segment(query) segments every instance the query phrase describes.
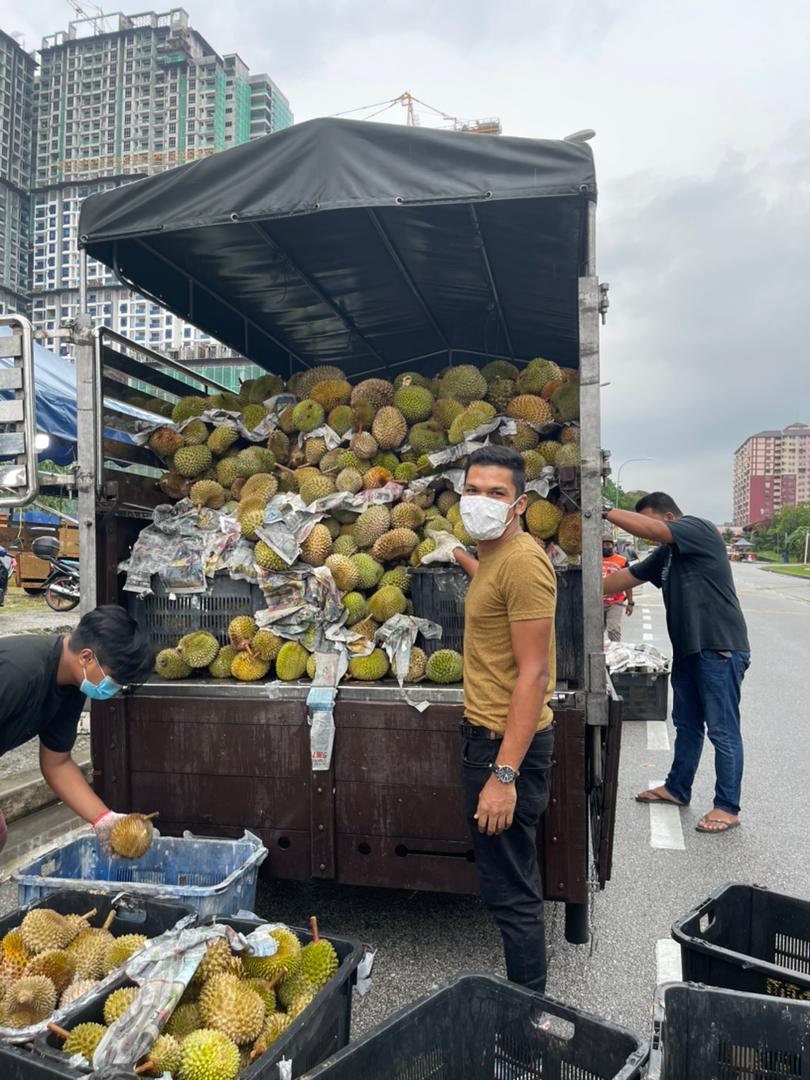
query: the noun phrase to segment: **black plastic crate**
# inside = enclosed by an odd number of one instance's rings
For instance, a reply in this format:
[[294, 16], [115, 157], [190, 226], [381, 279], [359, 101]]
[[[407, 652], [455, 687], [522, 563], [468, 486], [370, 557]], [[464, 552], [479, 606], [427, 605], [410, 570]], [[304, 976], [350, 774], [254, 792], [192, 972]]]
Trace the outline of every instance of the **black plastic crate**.
[[810, 1004], [681, 983], [671, 983], [658, 987], [653, 1012], [653, 1031], [647, 1080], [806, 1080], [810, 1072]]
[[672, 936], [681, 946], [683, 976], [685, 980], [741, 991], [810, 1001], [810, 901], [783, 895], [755, 885], [729, 884], [718, 889], [701, 904], [673, 924]]
[[465, 571], [457, 566], [430, 566], [411, 570], [411, 593], [415, 617], [427, 619], [439, 624], [444, 629], [441, 637], [432, 639], [420, 638], [420, 645], [428, 656], [439, 649], [452, 649], [463, 652], [464, 616], [464, 605], [469, 584], [469, 578]]
[[668, 713], [669, 672], [648, 673], [642, 672], [620, 672], [610, 676], [617, 694], [623, 699], [623, 719], [642, 721], [666, 721]]
[[[250, 1066], [239, 1073], [238, 1080], [260, 1080], [265, 1077], [275, 1080], [278, 1074], [276, 1065], [283, 1057], [292, 1061], [292, 1078], [298, 1077], [344, 1047], [349, 1041], [352, 1001], [352, 990], [364, 948], [359, 943], [323, 934], [335, 947], [340, 964], [337, 972], [319, 993], [314, 1003]], [[77, 1071], [67, 1066], [59, 1038], [48, 1032], [38, 1037], [34, 1048], [42, 1058], [61, 1071], [51, 1075], [76, 1078]], [[83, 1022], [101, 1022], [104, 1001], [110, 992], [120, 986], [132, 985], [123, 973], [116, 985], [75, 1011], [65, 1026], [70, 1028]], [[247, 934], [267, 921], [218, 917], [213, 920]], [[308, 930], [291, 927], [304, 945], [312, 939]], [[28, 1080], [28, 1074], [21, 1074], [24, 1080]]]
[[[51, 894], [11, 913], [0, 919], [0, 937], [20, 924], [26, 913], [35, 908], [50, 908], [62, 914], [84, 914], [96, 907], [97, 913], [91, 921], [94, 926], [102, 925], [111, 909], [115, 908], [117, 914], [109, 929], [114, 937], [134, 933], [155, 937], [174, 926], [182, 917], [195, 913], [193, 909], [173, 901], [148, 898], [126, 893], [113, 896], [91, 890], [69, 890], [65, 889]], [[29, 1049], [0, 1042], [0, 1077], [4, 1080], [35, 1080], [42, 1078], [76, 1076], [76, 1071], [65, 1067], [61, 1061], [50, 1063]], [[92, 994], [76, 1007], [82, 1011], [95, 1008], [100, 1016], [101, 1005], [114, 986], [123, 985], [126, 981], [122, 975], [121, 982], [115, 981], [105, 990]]]
[[128, 613], [146, 630], [155, 649], [174, 647], [181, 636], [203, 629], [215, 635], [222, 645], [227, 644], [227, 627], [234, 617], [244, 615], [253, 616], [256, 611], [265, 609], [266, 605], [260, 588], [246, 581], [234, 580], [227, 576], [217, 576], [206, 593], [187, 595], [175, 595], [168, 593], [158, 577], [154, 576], [152, 580], [153, 595], [141, 597], [133, 593], [125, 593]]
[[[548, 1080], [553, 1077], [590, 1080], [612, 1077], [624, 1079], [639, 1077], [647, 1057], [648, 1045], [627, 1030], [559, 1004], [499, 978], [465, 973], [418, 1001], [401, 1010], [320, 1067], [307, 1074], [308, 1080], [428, 1080]], [[532, 1022], [543, 1011], [550, 1026], [538, 1027]]]

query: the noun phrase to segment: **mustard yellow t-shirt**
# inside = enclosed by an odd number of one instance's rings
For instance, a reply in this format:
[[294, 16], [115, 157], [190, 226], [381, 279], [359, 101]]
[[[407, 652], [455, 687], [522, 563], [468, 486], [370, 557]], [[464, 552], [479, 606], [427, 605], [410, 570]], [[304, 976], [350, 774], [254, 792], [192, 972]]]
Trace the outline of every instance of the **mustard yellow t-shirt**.
[[[510, 622], [554, 618], [556, 607], [556, 576], [548, 556], [532, 537], [520, 532], [511, 540], [480, 558], [479, 565], [470, 583], [465, 604], [464, 665], [463, 669], [465, 716], [470, 723], [483, 726], [501, 733], [505, 730], [509, 706], [519, 672], [512, 651]], [[555, 687], [556, 671], [556, 646], [553, 626], [549, 651], [549, 682], [537, 729], [545, 729], [553, 721], [549, 703]]]

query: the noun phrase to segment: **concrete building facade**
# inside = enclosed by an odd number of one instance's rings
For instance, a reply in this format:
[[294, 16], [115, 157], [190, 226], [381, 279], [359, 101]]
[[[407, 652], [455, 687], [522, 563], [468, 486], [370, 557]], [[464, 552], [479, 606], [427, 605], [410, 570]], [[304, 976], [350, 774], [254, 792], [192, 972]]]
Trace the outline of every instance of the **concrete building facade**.
[[[267, 75], [253, 75], [238, 54], [218, 54], [205, 38], [190, 26], [188, 13], [178, 8], [162, 13], [121, 14], [76, 20], [64, 31], [43, 39], [35, 97], [35, 142], [32, 211], [32, 318], [49, 349], [66, 352], [65, 342], [50, 334], [75, 313], [79, 301], [78, 221], [81, 202], [90, 195], [175, 167], [286, 127], [294, 120], [287, 101]], [[90, 261], [88, 283], [88, 309], [92, 317], [133, 339], [185, 361], [215, 359], [227, 354], [213, 339], [161, 310], [160, 306], [126, 288], [107, 268]]]
[[745, 526], [770, 521], [785, 507], [794, 507], [801, 503], [810, 503], [810, 426], [796, 422], [781, 430], [765, 430], [749, 437], [735, 452], [734, 464], [733, 521], [735, 526]]
[[33, 114], [35, 59], [13, 38], [0, 29], [0, 312], [30, 313], [31, 286], [30, 273], [30, 203], [33, 137]]

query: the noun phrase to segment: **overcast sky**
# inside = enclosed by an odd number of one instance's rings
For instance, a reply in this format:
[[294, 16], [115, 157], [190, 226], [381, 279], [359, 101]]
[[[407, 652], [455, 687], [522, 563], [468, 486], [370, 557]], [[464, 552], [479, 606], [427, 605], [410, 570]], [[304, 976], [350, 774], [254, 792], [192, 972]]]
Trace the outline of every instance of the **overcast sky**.
[[[523, 0], [391, 0], [384, 5], [351, 0], [200, 0], [186, 4], [192, 23], [220, 53], [237, 51], [254, 71], [267, 70], [289, 98], [298, 121], [392, 98], [405, 89], [450, 114], [465, 118], [498, 115], [506, 135], [555, 138], [592, 126], [600, 192], [598, 250], [600, 278], [611, 282], [611, 309], [603, 336], [604, 444], [613, 453], [614, 469], [628, 458], [651, 457], [624, 468], [622, 487], [670, 490], [685, 510], [722, 520], [730, 518], [733, 451], [748, 434], [800, 420], [810, 424], [810, 355], [807, 314], [810, 279], [810, 4], [807, 0], [559, 0], [555, 3]], [[0, 27], [25, 33], [29, 49], [45, 35], [64, 28], [72, 14], [66, 0], [0, 1]], [[121, 8], [104, 0], [105, 11]]]

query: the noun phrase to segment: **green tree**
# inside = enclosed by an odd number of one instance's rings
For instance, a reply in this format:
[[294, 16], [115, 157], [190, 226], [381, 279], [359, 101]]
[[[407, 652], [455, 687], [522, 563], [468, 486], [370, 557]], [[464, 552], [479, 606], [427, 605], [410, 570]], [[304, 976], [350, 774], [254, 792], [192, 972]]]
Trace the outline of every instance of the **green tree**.
[[635, 491], [629, 492], [622, 490], [620, 493], [615, 483], [613, 480], [607, 479], [603, 486], [603, 498], [613, 504], [616, 508], [633, 511], [638, 500], [648, 493], [643, 491]]
[[722, 533], [722, 538], [726, 544], [730, 544], [734, 539], [734, 534], [732, 529], [726, 528]]

